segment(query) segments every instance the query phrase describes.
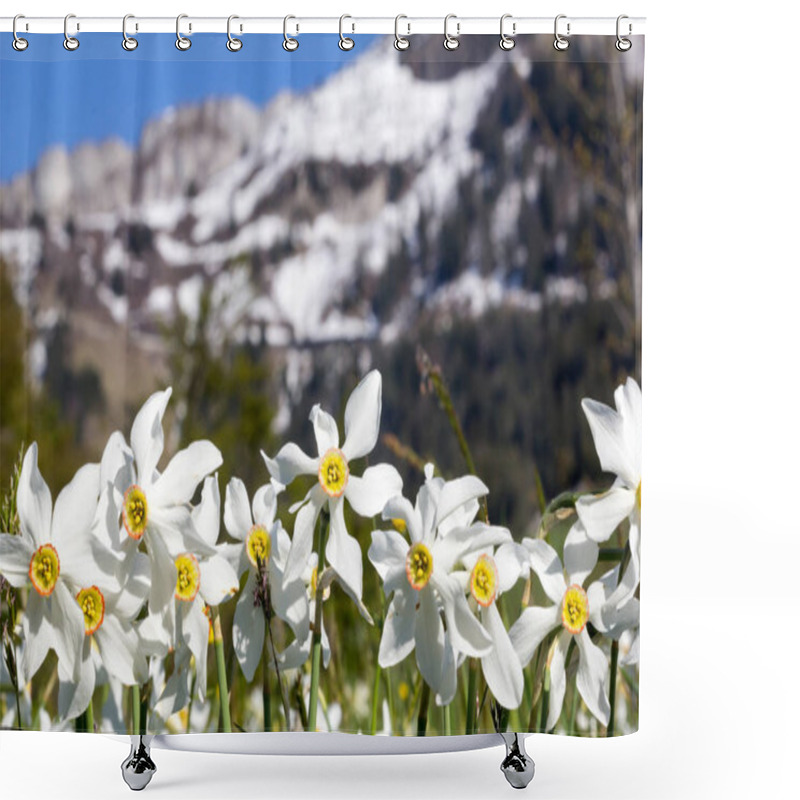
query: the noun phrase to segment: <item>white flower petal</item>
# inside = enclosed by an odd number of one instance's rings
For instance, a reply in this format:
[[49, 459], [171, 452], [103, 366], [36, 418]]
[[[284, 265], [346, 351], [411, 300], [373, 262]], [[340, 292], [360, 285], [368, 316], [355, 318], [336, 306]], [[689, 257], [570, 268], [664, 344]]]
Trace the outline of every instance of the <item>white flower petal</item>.
[[378, 464], [365, 470], [362, 477], [350, 475], [345, 490], [344, 495], [356, 513], [363, 517], [371, 517], [381, 513], [389, 500], [401, 494], [402, 490], [402, 479], [395, 467], [387, 464]]
[[363, 457], [372, 451], [376, 445], [379, 433], [381, 410], [381, 394], [382, 380], [379, 371], [373, 370], [364, 377], [349, 396], [345, 411], [345, 440], [342, 450], [348, 461]]
[[299, 509], [296, 515], [293, 536], [284, 572], [284, 584], [294, 581], [302, 576], [312, 552], [314, 543], [314, 534], [318, 516], [321, 508], [317, 493], [312, 493], [311, 500]]
[[430, 587], [425, 587], [418, 594], [419, 606], [415, 615], [415, 639], [416, 659], [419, 670], [423, 678], [434, 691], [438, 692], [441, 679], [444, 651], [444, 631], [434, 594]]
[[595, 541], [589, 538], [582, 524], [578, 522], [571, 527], [564, 542], [564, 567], [570, 583], [581, 586], [597, 564], [599, 549]]
[[140, 410], [134, 420], [131, 431], [131, 445], [136, 462], [139, 481], [148, 487], [151, 483], [159, 460], [162, 454], [164, 445], [164, 437], [162, 423], [164, 413], [172, 391], [170, 387], [163, 391], [155, 393], [149, 397]]
[[[170, 622], [171, 615], [164, 613], [154, 613], [150, 612], [146, 618], [135, 626], [139, 637], [141, 648], [144, 654], [156, 656], [162, 658], [166, 656], [169, 650], [173, 645], [173, 640], [174, 631]], [[151, 664], [156, 660], [152, 659]]]
[[222, 456], [217, 447], [207, 440], [194, 441], [187, 447], [174, 455], [164, 471], [154, 483], [148, 495], [148, 501], [155, 505], [176, 505], [190, 502], [199, 483], [222, 464]]
[[99, 496], [99, 464], [87, 464], [79, 469], [71, 480], [62, 490], [57, 497], [53, 511], [51, 541], [60, 553], [64, 545], [79, 534], [88, 534], [93, 524]]
[[278, 662], [280, 670], [287, 670], [296, 669], [302, 666], [308, 659], [311, 653], [312, 641], [312, 634], [311, 633], [302, 641], [295, 639], [283, 652], [278, 654]]
[[602, 469], [615, 474], [622, 478], [630, 488], [635, 489], [638, 482], [633, 454], [629, 452], [624, 420], [618, 412], [606, 405], [586, 397], [581, 404], [590, 426], [596, 449]]
[[122, 624], [115, 616], [107, 615], [102, 624], [94, 635], [102, 661], [108, 673], [126, 685], [131, 686], [146, 679], [147, 669], [145, 658], [139, 647], [139, 637], [130, 624]]
[[244, 675], [248, 683], [252, 682], [257, 667], [261, 660], [265, 634], [265, 620], [262, 608], [254, 603], [255, 578], [251, 574], [237, 603], [234, 615], [232, 635], [233, 646]]
[[610, 709], [607, 684], [608, 680], [608, 662], [605, 655], [601, 649], [591, 641], [588, 632], [584, 629], [577, 637], [577, 646], [580, 652], [580, 660], [578, 668], [576, 683], [579, 692], [590, 712], [604, 725], [608, 724]]
[[172, 600], [176, 589], [177, 579], [177, 572], [174, 561], [170, 555], [160, 537], [145, 531], [145, 539], [150, 566], [151, 576], [151, 590], [149, 598], [149, 610], [151, 614], [162, 612]]
[[640, 639], [639, 630], [637, 627], [633, 640], [630, 645], [628, 652], [620, 656], [619, 661], [620, 665], [630, 665], [638, 663], [640, 659]]
[[216, 552], [215, 548], [204, 541], [197, 532], [188, 505], [164, 507], [151, 507], [148, 511], [149, 518], [146, 534], [151, 538], [159, 538], [169, 554], [173, 558], [184, 552], [190, 552], [198, 556], [210, 556]]
[[125, 581], [121, 591], [114, 599], [113, 605], [115, 614], [124, 620], [133, 620], [138, 614], [149, 594], [151, 586], [150, 575], [150, 564], [146, 555], [138, 550], [132, 552], [130, 557], [125, 561]]
[[229, 482], [226, 489], [224, 512], [224, 524], [229, 535], [238, 541], [244, 541], [253, 524], [249, 499], [245, 485], [239, 478], [234, 477]]
[[85, 637], [85, 629], [83, 613], [74, 597], [63, 581], [59, 579], [50, 599], [51, 607], [50, 620], [52, 624], [53, 642], [53, 648], [64, 668], [65, 674], [77, 676], [80, 655]]
[[407, 584], [405, 565], [410, 544], [396, 531], [392, 530], [374, 530], [372, 534], [372, 541], [367, 556], [382, 579], [385, 595], [389, 597], [391, 593]]
[[423, 529], [422, 520], [418, 511], [410, 502], [410, 501], [401, 495], [397, 495], [389, 500], [385, 505], [382, 512], [382, 519], [387, 520], [401, 519], [405, 524], [411, 541], [413, 543], [421, 542], [423, 537]]
[[415, 612], [414, 603], [407, 603], [403, 595], [397, 594], [389, 607], [384, 624], [380, 643], [378, 659], [381, 668], [387, 668], [399, 663], [411, 653], [415, 645]]
[[[641, 472], [641, 442], [642, 420], [642, 396], [641, 389], [633, 378], [628, 377], [625, 384], [618, 387], [615, 391], [615, 404], [623, 420], [623, 427], [627, 451], [632, 461], [632, 474], [640, 480]], [[628, 484], [633, 488], [637, 487], [639, 482]]]
[[52, 626], [45, 614], [45, 608], [46, 600], [34, 592], [29, 592], [25, 612], [22, 623], [22, 637], [23, 645], [20, 666], [23, 680], [26, 684], [32, 679], [40, 667], [54, 642]]
[[444, 706], [449, 704], [454, 699], [457, 687], [457, 655], [455, 652], [450, 639], [445, 632], [442, 666], [440, 682], [435, 695], [435, 701], [438, 706]]
[[262, 526], [267, 530], [271, 529], [275, 520], [277, 509], [277, 496], [283, 488], [273, 480], [270, 483], [259, 488], [256, 492], [253, 499], [253, 519], [255, 523]]
[[100, 467], [100, 488], [102, 492], [110, 482], [120, 493], [124, 493], [128, 486], [135, 482], [135, 475], [134, 456], [132, 450], [127, 446], [123, 434], [119, 431], [115, 431], [108, 439], [101, 458]]
[[604, 542], [610, 537], [620, 523], [629, 516], [635, 507], [636, 499], [636, 492], [619, 485], [599, 495], [585, 495], [579, 498], [576, 503], [577, 514], [589, 537], [596, 542]]
[[550, 666], [550, 686], [548, 716], [546, 725], [547, 731], [551, 731], [557, 723], [561, 714], [566, 688], [566, 679], [565, 658], [572, 637], [563, 630], [557, 640]]
[[495, 546], [510, 542], [512, 538], [509, 530], [498, 526], [491, 526], [479, 521], [468, 528], [455, 529], [448, 533], [446, 537], [441, 537], [434, 541], [432, 548], [435, 568], [445, 573], [450, 572], [459, 559], [470, 553], [481, 552], [486, 552]]
[[51, 534], [52, 500], [50, 491], [38, 469], [38, 445], [34, 442], [25, 453], [19, 479], [17, 494], [17, 507], [22, 534], [27, 537], [38, 547], [49, 542]]
[[290, 442], [282, 447], [274, 459], [270, 459], [262, 450], [262, 456], [272, 478], [284, 486], [288, 486], [298, 475], [318, 475], [319, 459], [308, 456], [295, 444]]
[[310, 622], [308, 594], [305, 583], [301, 577], [287, 583], [283, 579], [283, 574], [274, 559], [270, 559], [270, 581], [271, 591], [270, 595], [273, 607], [277, 615], [290, 625], [297, 638], [303, 638], [307, 633]]
[[234, 595], [238, 591], [239, 581], [236, 572], [227, 560], [222, 555], [218, 554], [199, 561], [200, 577], [199, 593], [209, 606], [217, 606]]
[[481, 616], [486, 629], [493, 641], [493, 646], [490, 652], [481, 659], [482, 669], [487, 682], [492, 693], [501, 706], [508, 709], [516, 709], [522, 700], [524, 681], [521, 664], [494, 602], [489, 607], [483, 610]]
[[507, 542], [498, 548], [493, 557], [498, 573], [498, 594], [502, 594], [510, 590], [518, 581], [523, 576], [527, 577], [529, 566], [529, 557], [528, 552], [521, 544], [514, 542]]
[[331, 415], [323, 410], [319, 404], [315, 404], [312, 408], [310, 413], [309, 418], [313, 425], [319, 455], [323, 456], [329, 449], [339, 449], [339, 434], [336, 422]]
[[29, 539], [21, 536], [4, 533], [0, 535], [0, 572], [10, 584], [16, 588], [21, 588], [27, 585], [29, 581], [29, 574], [30, 562], [35, 550]]
[[521, 614], [509, 631], [509, 637], [523, 667], [529, 663], [536, 650], [548, 633], [560, 624], [560, 609], [556, 606], [543, 607], [532, 606], [523, 610]]
[[560, 606], [567, 588], [561, 563], [554, 549], [543, 540], [526, 538], [522, 543], [530, 553], [531, 567], [537, 575], [546, 594], [552, 601]]
[[202, 609], [202, 604], [197, 598], [189, 603], [182, 603], [182, 617], [181, 621], [183, 638], [195, 657], [197, 680], [196, 689], [201, 700], [205, 700], [207, 684], [207, 672], [209, 633], [209, 621]]
[[434, 558], [434, 570], [429, 581], [441, 598], [444, 612], [447, 623], [448, 635], [457, 651], [466, 655], [479, 657], [487, 654], [493, 645], [489, 635], [473, 614], [457, 581], [447, 575], [440, 575]]
[[217, 476], [216, 475], [206, 477], [203, 486], [200, 504], [192, 510], [192, 518], [196, 532], [212, 548], [216, 543], [219, 535], [220, 515], [220, 497]]
[[460, 509], [471, 501], [488, 494], [488, 488], [480, 479], [473, 475], [467, 475], [460, 478], [446, 482], [443, 487], [439, 496], [434, 524], [435, 529], [451, 514]]
[[329, 502], [330, 514], [330, 529], [326, 549], [326, 559], [336, 572], [341, 582], [347, 586], [356, 598], [360, 599], [362, 595], [363, 567], [361, 547], [356, 539], [348, 533], [345, 522], [343, 501], [340, 499]]
[[87, 639], [83, 644], [77, 675], [73, 675], [59, 662], [57, 669], [59, 676], [58, 708], [61, 721], [71, 720], [86, 710], [92, 697], [96, 683], [96, 673], [91, 654], [91, 642]]

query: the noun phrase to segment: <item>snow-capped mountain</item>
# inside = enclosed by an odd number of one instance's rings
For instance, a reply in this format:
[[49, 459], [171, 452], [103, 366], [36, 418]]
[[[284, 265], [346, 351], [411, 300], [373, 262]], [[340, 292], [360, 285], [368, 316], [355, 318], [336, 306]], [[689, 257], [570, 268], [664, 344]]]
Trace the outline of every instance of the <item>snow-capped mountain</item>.
[[481, 318], [497, 309], [536, 314], [547, 308], [611, 301], [621, 292], [639, 302], [639, 155], [629, 153], [639, 136], [640, 116], [625, 110], [640, 95], [625, 62], [593, 64], [594, 57], [615, 61], [604, 39], [576, 41], [562, 62], [540, 61], [522, 38], [512, 53], [500, 52], [495, 37], [466, 37], [456, 54], [444, 51], [439, 37], [424, 37], [401, 55], [384, 39], [306, 94], [283, 93], [262, 109], [237, 96], [172, 109], [147, 124], [135, 149], [117, 141], [84, 144], [70, 153], [60, 147], [46, 152], [34, 169], [0, 188], [0, 257], [8, 264], [17, 302], [29, 311], [34, 330], [31, 364], [41, 372], [51, 345], [47, 334], [59, 320], [72, 320], [72, 338], [87, 342], [81, 356], [104, 376], [91, 343], [111, 342], [124, 330], [126, 357], [140, 364], [141, 385], [110, 393], [112, 417], [164, 374], [161, 326], [178, 313], [195, 320], [205, 293], [218, 310], [217, 324], [227, 337], [285, 352], [284, 390], [295, 400], [309, 374], [300, 355], [328, 342], [371, 342], [386, 348], [409, 337], [418, 326]]

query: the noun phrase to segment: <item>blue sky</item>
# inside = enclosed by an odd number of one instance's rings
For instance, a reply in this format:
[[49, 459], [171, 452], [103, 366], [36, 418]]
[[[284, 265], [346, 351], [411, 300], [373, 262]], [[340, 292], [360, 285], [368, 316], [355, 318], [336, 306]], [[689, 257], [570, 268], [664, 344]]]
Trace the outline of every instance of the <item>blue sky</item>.
[[174, 34], [149, 34], [140, 36], [138, 49], [130, 53], [121, 48], [121, 34], [85, 34], [78, 50], [70, 53], [64, 49], [62, 35], [28, 35], [29, 47], [21, 54], [12, 49], [10, 33], [0, 37], [0, 180], [4, 183], [16, 174], [31, 168], [46, 148], [62, 143], [69, 149], [86, 140], [98, 141], [114, 136], [133, 144], [137, 142], [144, 124], [171, 106], [198, 102], [209, 97], [240, 95], [261, 106], [285, 88], [301, 93], [318, 84], [364, 51], [374, 37], [360, 36], [354, 51], [344, 52], [337, 47], [338, 35], [308, 35], [301, 37], [301, 46], [293, 54], [283, 51], [281, 35], [243, 36], [244, 46], [237, 54], [225, 49], [225, 34], [198, 34], [192, 37], [193, 45], [187, 52], [177, 51]]

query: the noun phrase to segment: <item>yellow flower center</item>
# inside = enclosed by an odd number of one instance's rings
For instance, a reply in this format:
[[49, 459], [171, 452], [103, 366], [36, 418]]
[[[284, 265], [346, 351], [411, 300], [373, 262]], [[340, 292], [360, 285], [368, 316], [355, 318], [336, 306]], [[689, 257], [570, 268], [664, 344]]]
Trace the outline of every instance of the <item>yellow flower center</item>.
[[495, 563], [492, 558], [487, 555], [482, 555], [476, 563], [472, 571], [470, 581], [470, 590], [477, 603], [484, 607], [489, 607], [497, 595], [497, 571]]
[[[316, 566], [312, 570], [310, 582], [310, 596], [312, 600], [316, 598], [316, 594], [318, 581], [318, 570]], [[326, 601], [330, 596], [331, 591], [330, 586], [326, 586], [322, 592], [323, 601]]]
[[147, 501], [144, 491], [137, 485], [133, 485], [129, 487], [124, 496], [123, 509], [122, 513], [124, 526], [129, 536], [138, 541], [142, 536], [147, 526], [148, 516]]
[[589, 612], [588, 598], [585, 591], [580, 586], [572, 584], [565, 593], [562, 605], [562, 622], [565, 629], [572, 634], [578, 634], [582, 632], [588, 620]]
[[46, 597], [51, 595], [55, 587], [60, 571], [60, 561], [56, 550], [50, 543], [38, 548], [31, 558], [29, 566], [29, 577], [36, 591], [42, 596]]
[[104, 619], [105, 605], [104, 597], [96, 585], [91, 587], [82, 589], [77, 595], [77, 601], [84, 615], [85, 635], [90, 635], [97, 631], [102, 624]]
[[340, 497], [343, 493], [349, 477], [349, 468], [347, 460], [341, 450], [332, 447], [320, 459], [318, 474], [320, 484], [327, 495], [331, 497]]
[[406, 572], [409, 583], [415, 590], [420, 590], [426, 586], [432, 574], [433, 568], [433, 558], [431, 553], [427, 546], [422, 543], [417, 543], [410, 548], [406, 559]]
[[269, 535], [263, 526], [258, 525], [254, 525], [250, 530], [247, 536], [246, 543], [246, 552], [249, 560], [257, 569], [261, 563], [265, 568], [269, 559], [271, 551], [271, 540]]
[[200, 574], [198, 562], [194, 555], [188, 553], [184, 553], [175, 560], [175, 564], [177, 571], [175, 598], [184, 601], [192, 601], [196, 596], [199, 589], [200, 581]]
[[640, 513], [641, 511], [641, 479], [636, 491], [636, 504]]

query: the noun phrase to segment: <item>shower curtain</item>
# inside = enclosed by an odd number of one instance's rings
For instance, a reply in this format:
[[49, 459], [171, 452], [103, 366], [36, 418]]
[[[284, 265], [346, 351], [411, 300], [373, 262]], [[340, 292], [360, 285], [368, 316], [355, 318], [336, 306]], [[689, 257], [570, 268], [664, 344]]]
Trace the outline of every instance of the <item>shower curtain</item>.
[[231, 53], [221, 35], [199, 34], [184, 52], [170, 35], [149, 34], [130, 52], [115, 34], [85, 34], [73, 52], [59, 35], [31, 35], [25, 52], [2, 39], [0, 142], [0, 635], [0, 720], [3, 728], [118, 732], [335, 731], [401, 735], [442, 735], [514, 730], [608, 737], [637, 730], [641, 497], [641, 178], [643, 41], [620, 53], [612, 36], [577, 36], [561, 51], [547, 35], [518, 36], [513, 49], [501, 50], [496, 36], [463, 36], [457, 51], [444, 49], [441, 36], [418, 35], [401, 51], [392, 36], [357, 36], [351, 51], [340, 49], [337, 35], [306, 35], [293, 53], [274, 35], [245, 37], [242, 49]]

